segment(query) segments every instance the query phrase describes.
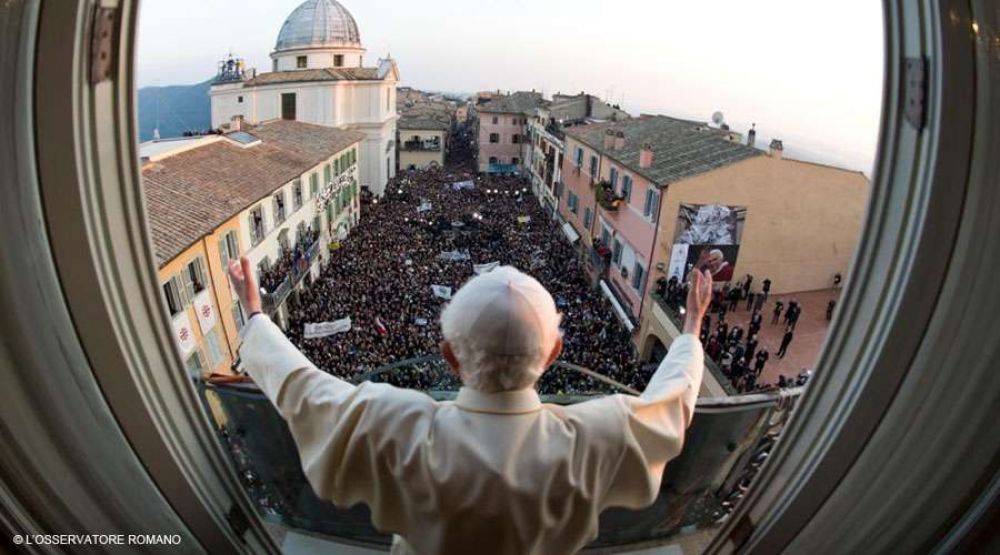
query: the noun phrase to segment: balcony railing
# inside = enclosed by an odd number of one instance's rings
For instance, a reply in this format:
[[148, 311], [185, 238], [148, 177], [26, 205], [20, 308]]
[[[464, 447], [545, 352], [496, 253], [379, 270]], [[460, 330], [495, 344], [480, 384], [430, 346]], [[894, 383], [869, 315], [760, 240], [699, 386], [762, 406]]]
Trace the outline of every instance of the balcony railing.
[[403, 143], [401, 150], [404, 151], [441, 151], [441, 146], [440, 142], [434, 141], [408, 141]]
[[[714, 361], [706, 355], [704, 359], [706, 367], [716, 380], [722, 387], [728, 395], [737, 395], [740, 393], [733, 384], [730, 379]], [[684, 325], [684, 318], [675, 307], [673, 307], [660, 295], [652, 292], [651, 296], [657, 304], [668, 317], [678, 330], [682, 330]]]
[[[642, 510], [609, 509], [601, 513], [598, 538], [587, 548], [635, 549], [653, 542], [663, 542], [688, 531], [714, 527], [729, 514], [745, 494], [776, 441], [804, 388], [789, 389], [734, 397], [699, 399], [681, 454], [667, 465], [656, 501]], [[384, 551], [392, 538], [375, 530], [366, 507], [339, 508], [317, 497], [304, 476], [295, 443], [287, 426], [268, 399], [252, 384], [224, 385], [202, 385], [198, 388], [206, 405], [215, 406], [222, 440], [260, 513], [283, 526], [317, 535], [359, 543]], [[455, 399], [457, 382], [438, 356], [432, 356], [398, 362], [355, 379], [394, 383], [430, 376], [421, 390], [437, 400]], [[599, 397], [605, 394], [542, 396], [543, 402], [567, 405]], [[579, 368], [563, 364], [545, 372], [579, 372]], [[608, 385], [607, 393], [621, 392]]]
[[[319, 252], [319, 241], [317, 237], [303, 249], [302, 254], [299, 258], [293, 258], [285, 276], [278, 283], [273, 290], [264, 295], [262, 302], [265, 313], [272, 314], [286, 300], [288, 296], [309, 271], [312, 264]], [[294, 256], [288, 251], [284, 251], [281, 256]]]
[[487, 169], [487, 173], [495, 173], [510, 174], [519, 173], [519, 166], [516, 164], [506, 164], [490, 163]]
[[624, 198], [616, 194], [608, 181], [601, 181], [595, 184], [595, 194], [598, 204], [607, 211], [617, 211], [624, 202]]

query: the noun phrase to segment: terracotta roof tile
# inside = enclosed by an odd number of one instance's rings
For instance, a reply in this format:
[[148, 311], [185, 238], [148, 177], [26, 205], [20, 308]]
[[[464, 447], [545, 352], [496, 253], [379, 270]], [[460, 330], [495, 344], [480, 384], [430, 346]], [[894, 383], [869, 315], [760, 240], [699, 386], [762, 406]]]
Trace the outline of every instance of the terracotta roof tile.
[[279, 120], [255, 127], [247, 132], [261, 139], [261, 143], [244, 149], [226, 138], [164, 158], [145, 167], [142, 172], [149, 221], [158, 265], [163, 265], [192, 244], [240, 212], [298, 177], [324, 160], [362, 139], [364, 133], [292, 121]]
[[[727, 131], [709, 128], [707, 124], [661, 116], [645, 116], [628, 120], [564, 128], [566, 135], [617, 161], [621, 165], [660, 185], [665, 185], [755, 156], [763, 154], [758, 150], [740, 143], [727, 140]], [[604, 137], [607, 130], [624, 132], [625, 144], [622, 149], [604, 149]], [[652, 166], [642, 169], [639, 164], [639, 156], [642, 145], [651, 144], [654, 155]]]

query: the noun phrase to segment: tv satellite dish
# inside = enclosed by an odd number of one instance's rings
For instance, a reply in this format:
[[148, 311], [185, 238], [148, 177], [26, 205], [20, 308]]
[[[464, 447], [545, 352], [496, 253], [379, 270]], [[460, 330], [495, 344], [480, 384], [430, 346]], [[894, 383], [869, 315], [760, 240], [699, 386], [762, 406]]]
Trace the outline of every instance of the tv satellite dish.
[[720, 111], [715, 111], [712, 116], [712, 122], [717, 125], [721, 126], [724, 122], [724, 114]]

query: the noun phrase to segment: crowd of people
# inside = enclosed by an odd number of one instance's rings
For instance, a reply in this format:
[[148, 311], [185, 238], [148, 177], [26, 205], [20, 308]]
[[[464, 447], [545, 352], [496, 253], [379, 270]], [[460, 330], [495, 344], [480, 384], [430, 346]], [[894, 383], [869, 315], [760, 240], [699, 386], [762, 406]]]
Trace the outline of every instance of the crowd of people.
[[318, 239], [319, 231], [310, 227], [300, 234], [295, 244], [282, 247], [280, 257], [259, 273], [260, 286], [268, 293], [273, 293], [292, 270], [303, 271], [308, 267], [306, 254], [310, 246]]
[[[365, 213], [346, 239], [335, 245], [319, 279], [289, 301], [289, 336], [317, 366], [347, 380], [400, 360], [439, 354], [441, 335], [437, 319], [447, 299], [435, 293], [431, 285], [457, 289], [474, 275], [474, 265], [497, 263], [514, 266], [536, 278], [551, 292], [563, 316], [564, 350], [560, 360], [591, 369], [623, 384], [642, 390], [652, 371], [640, 368], [629, 334], [614, 315], [609, 302], [589, 285], [577, 252], [529, 192], [529, 183], [516, 176], [474, 175], [471, 168], [451, 166], [401, 173], [391, 181], [383, 198], [371, 199], [364, 207]], [[549, 370], [538, 383], [541, 393], [574, 394], [608, 390], [607, 386], [587, 376], [567, 370]], [[420, 389], [442, 387], [439, 362], [400, 367], [387, 374], [386, 382]], [[351, 330], [322, 338], [306, 339], [303, 332], [305, 323], [327, 322], [351, 317]]]
[[[701, 325], [700, 336], [706, 354], [721, 370], [739, 392], [746, 393], [805, 384], [811, 374], [806, 368], [796, 378], [787, 378], [782, 375], [776, 383], [767, 383], [760, 381], [761, 375], [772, 355], [759, 341], [759, 334], [763, 325], [763, 314], [770, 292], [772, 283], [770, 279], [764, 279], [758, 292], [753, 289], [754, 276], [748, 274], [734, 285], [727, 281], [715, 289], [711, 306]], [[783, 359], [794, 337], [794, 331], [803, 309], [796, 299], [790, 299], [787, 306], [780, 299], [774, 302], [771, 325], [784, 325], [785, 329], [779, 349], [774, 355]], [[657, 284], [657, 293], [675, 312], [679, 312], [687, 296], [688, 283], [682, 283], [676, 276], [669, 279], [661, 278]], [[726, 321], [726, 314], [742, 309], [751, 312], [750, 320], [746, 328]]]

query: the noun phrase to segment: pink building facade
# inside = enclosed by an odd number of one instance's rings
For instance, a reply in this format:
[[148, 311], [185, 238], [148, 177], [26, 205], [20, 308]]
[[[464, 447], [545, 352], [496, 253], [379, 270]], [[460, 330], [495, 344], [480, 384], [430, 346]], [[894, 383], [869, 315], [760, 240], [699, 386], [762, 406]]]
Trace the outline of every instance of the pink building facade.
[[478, 171], [484, 173], [506, 173], [511, 171], [510, 166], [518, 166], [522, 160], [522, 151], [526, 138], [527, 116], [517, 113], [493, 112], [480, 109], [479, 113], [478, 154]]
[[656, 242], [657, 220], [661, 196], [660, 189], [645, 178], [626, 168], [611, 156], [603, 156], [601, 160], [601, 182], [607, 182], [621, 202], [614, 205], [597, 205], [597, 233], [611, 250], [611, 263], [606, 275], [609, 283], [629, 312], [638, 319], [643, 311], [643, 298], [649, 281], [650, 269]]
[[[643, 308], [643, 298], [649, 282], [649, 270], [654, 251], [661, 194], [657, 186], [616, 159], [568, 133], [562, 173], [564, 189], [559, 206], [560, 215], [580, 234], [580, 247], [592, 277], [598, 281], [603, 281], [614, 292], [616, 299], [634, 322], [638, 322]], [[605, 183], [612, 189], [619, 202], [602, 202], [598, 201], [597, 188]]]
[[559, 212], [563, 220], [571, 224], [580, 237], [580, 245], [586, 252], [591, 249], [594, 232], [594, 217], [596, 213], [596, 203], [592, 185], [599, 174], [600, 157], [597, 152], [580, 142], [567, 138], [561, 174], [563, 187], [557, 189]]
[[[651, 116], [634, 119], [567, 128], [563, 178], [568, 199], [560, 205], [560, 212], [581, 235], [581, 253], [587, 261], [592, 277], [619, 312], [627, 326], [639, 324], [650, 305], [648, 294], [651, 286], [662, 273], [657, 267], [666, 229], [672, 232], [675, 221], [670, 221], [666, 227], [661, 221], [662, 206], [670, 184], [760, 154], [753, 149], [727, 139], [728, 135], [698, 123], [659, 116]], [[575, 203], [580, 207], [576, 214], [571, 209]]]

